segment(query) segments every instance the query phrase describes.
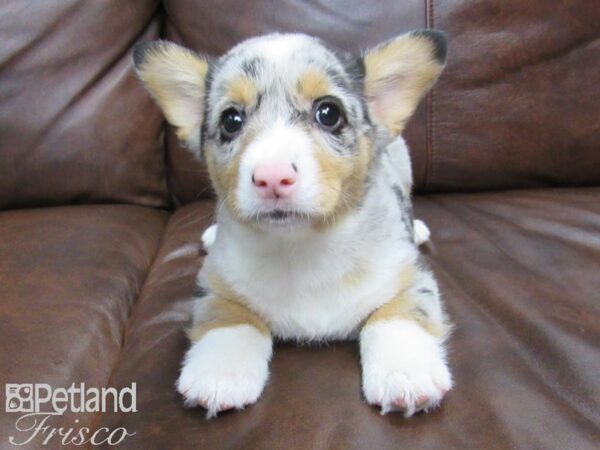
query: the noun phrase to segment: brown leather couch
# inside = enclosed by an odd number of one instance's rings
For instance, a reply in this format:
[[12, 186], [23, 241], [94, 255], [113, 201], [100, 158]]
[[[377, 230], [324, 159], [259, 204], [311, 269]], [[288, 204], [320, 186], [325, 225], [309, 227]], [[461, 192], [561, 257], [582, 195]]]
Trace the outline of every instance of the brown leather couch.
[[[131, 434], [120, 448], [137, 449], [241, 448], [338, 449], [593, 449], [600, 444], [600, 5], [594, 0], [478, 0], [275, 1], [193, 0], [27, 1], [3, 0], [0, 11], [0, 383], [46, 383], [59, 388], [82, 382], [90, 387], [137, 385], [137, 413], [67, 414], [50, 418], [52, 427], [126, 428]], [[409, 125], [406, 135], [412, 152], [417, 193], [415, 213], [429, 224], [434, 238], [426, 250], [456, 327], [450, 346], [456, 385], [439, 410], [406, 420], [396, 414], [383, 415], [362, 401], [356, 345], [343, 343], [311, 348], [279, 343], [272, 366], [272, 376], [261, 400], [254, 406], [207, 421], [202, 410], [185, 410], [173, 387], [186, 344], [183, 330], [190, 313], [196, 271], [202, 265], [198, 235], [211, 222], [212, 197], [203, 167], [177, 145], [174, 135], [133, 74], [131, 52], [137, 42], [164, 37], [216, 56], [245, 37], [277, 30], [311, 32], [346, 50], [362, 49], [401, 32], [426, 27], [446, 30], [450, 42], [448, 67]], [[15, 414], [0, 412], [0, 448], [11, 448], [8, 438], [15, 435]], [[42, 448], [39, 438], [20, 448]], [[63, 448], [56, 439], [43, 448]]]

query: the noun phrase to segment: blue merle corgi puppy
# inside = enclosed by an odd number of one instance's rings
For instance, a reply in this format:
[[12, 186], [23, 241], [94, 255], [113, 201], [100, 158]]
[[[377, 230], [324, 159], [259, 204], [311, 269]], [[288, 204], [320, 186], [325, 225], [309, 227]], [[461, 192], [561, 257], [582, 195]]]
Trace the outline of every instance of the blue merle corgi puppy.
[[210, 248], [197, 280], [206, 295], [197, 301], [189, 337], [191, 342], [176, 386], [188, 406], [206, 407], [208, 418], [228, 409], [241, 409], [257, 401], [267, 383], [274, 339], [305, 341], [358, 339], [362, 368], [362, 390], [367, 403], [381, 407], [381, 412], [400, 411], [406, 416], [436, 407], [452, 386], [445, 345], [450, 326], [442, 307], [435, 278], [419, 256], [418, 244], [429, 235], [424, 223], [413, 221], [410, 198], [412, 178], [407, 147], [400, 134], [423, 95], [437, 79], [444, 65], [446, 50], [444, 35], [431, 29], [400, 35], [357, 56], [333, 49], [315, 38], [300, 34], [272, 34], [246, 40], [215, 60], [163, 40], [141, 44], [133, 55], [137, 74], [187, 147], [206, 162], [218, 202], [216, 226], [203, 235]]

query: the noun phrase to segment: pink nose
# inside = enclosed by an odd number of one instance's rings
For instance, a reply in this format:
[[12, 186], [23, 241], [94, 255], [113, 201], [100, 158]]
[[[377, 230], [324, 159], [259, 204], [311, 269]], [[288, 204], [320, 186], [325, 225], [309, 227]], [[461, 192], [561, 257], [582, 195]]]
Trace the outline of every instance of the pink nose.
[[252, 179], [255, 188], [261, 197], [269, 199], [286, 198], [290, 196], [294, 188], [297, 178], [296, 167], [292, 164], [268, 164], [266, 165], [260, 165], [255, 168]]

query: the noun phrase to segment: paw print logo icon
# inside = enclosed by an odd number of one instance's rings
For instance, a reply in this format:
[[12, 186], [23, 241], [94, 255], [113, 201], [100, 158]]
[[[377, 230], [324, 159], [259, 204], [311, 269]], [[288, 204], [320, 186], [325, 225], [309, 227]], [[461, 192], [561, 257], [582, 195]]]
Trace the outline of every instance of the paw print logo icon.
[[34, 392], [32, 384], [10, 384], [6, 384], [5, 392], [6, 396], [6, 412], [22, 412], [26, 413], [30, 412], [34, 412], [33, 392]]

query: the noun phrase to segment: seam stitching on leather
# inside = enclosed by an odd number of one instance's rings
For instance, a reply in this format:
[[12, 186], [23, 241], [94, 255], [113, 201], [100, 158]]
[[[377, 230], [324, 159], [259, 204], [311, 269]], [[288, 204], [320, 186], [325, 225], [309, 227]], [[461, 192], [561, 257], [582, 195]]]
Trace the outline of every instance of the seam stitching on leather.
[[[424, 190], [429, 190], [433, 176], [434, 142], [433, 120], [434, 108], [434, 86], [427, 95], [426, 108], [426, 153], [425, 176], [425, 183]], [[434, 11], [434, 0], [427, 0], [427, 5], [426, 22], [427, 28], [435, 28]]]
[[[169, 145], [169, 134], [170, 126], [164, 118], [162, 125], [162, 132], [163, 134], [162, 141], [164, 153], [165, 183], [167, 188], [169, 205], [167, 207], [175, 210], [184, 203], [180, 201], [177, 195], [177, 190], [173, 183], [173, 175], [174, 171], [171, 156], [173, 150], [172, 145]], [[170, 22], [170, 18], [166, 7], [160, 2], [158, 10], [158, 14], [160, 14], [161, 22], [159, 32], [159, 39], [163, 40], [167, 39], [167, 28], [169, 24], [173, 27], [175, 26]]]

